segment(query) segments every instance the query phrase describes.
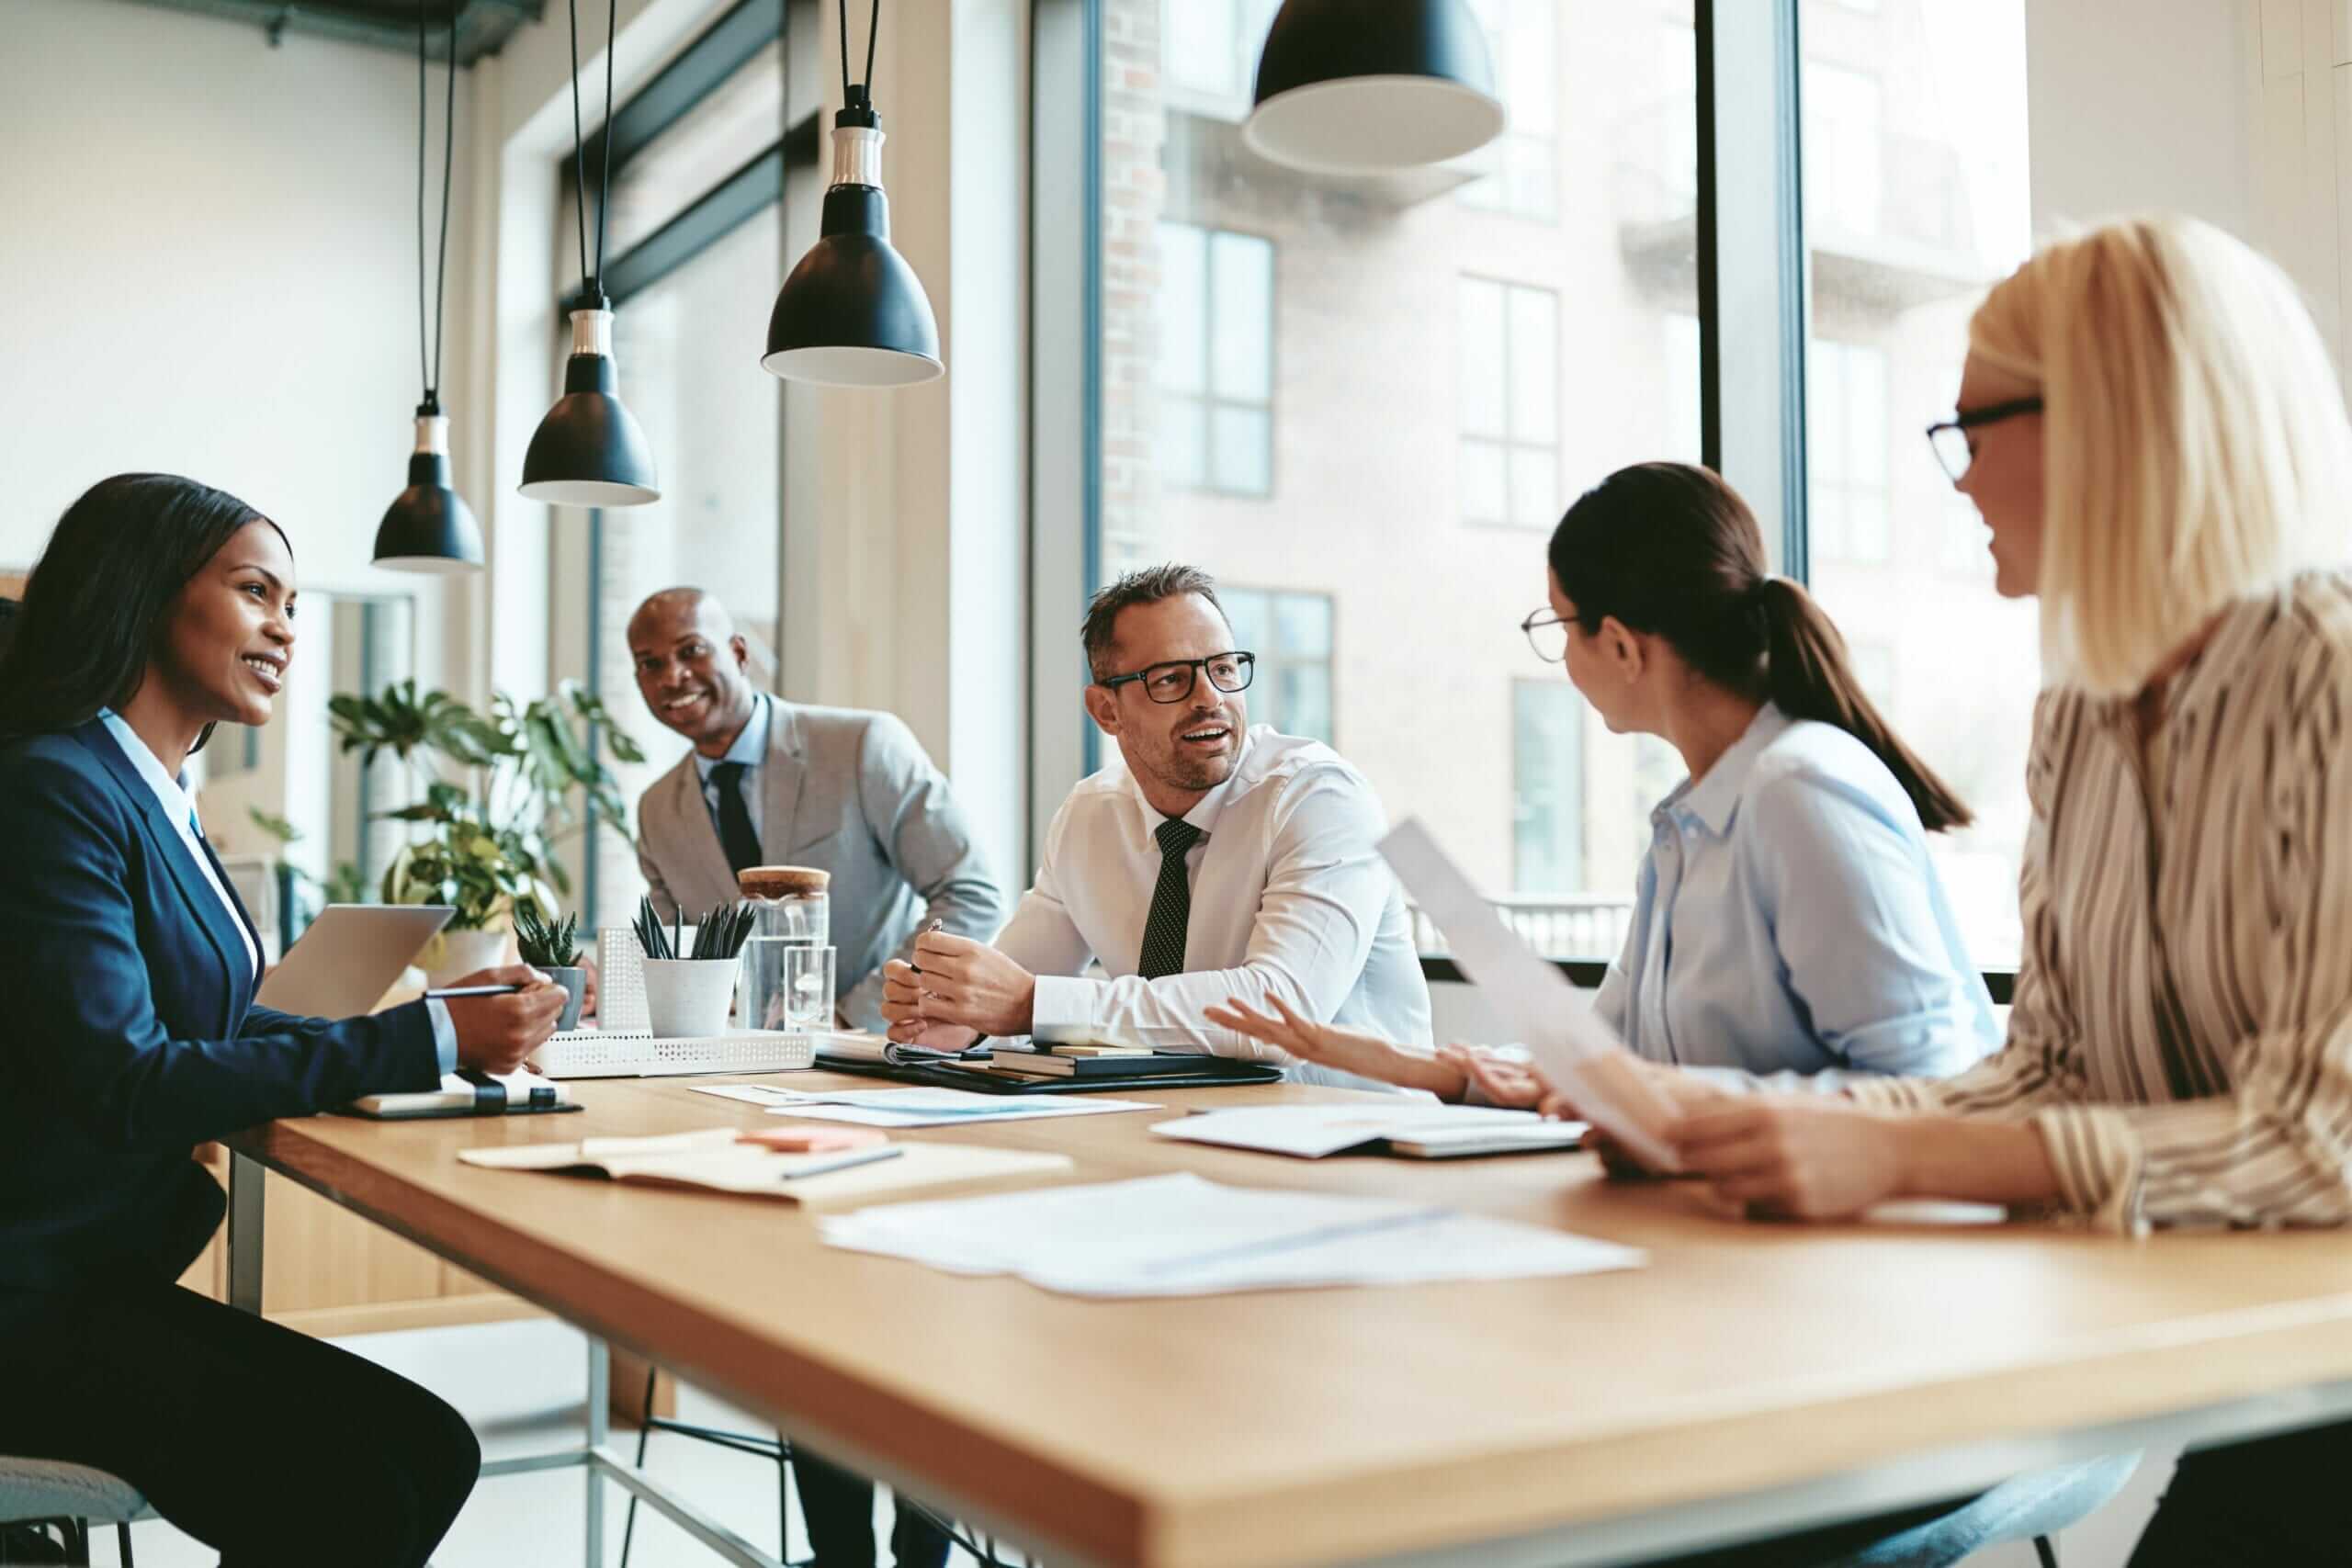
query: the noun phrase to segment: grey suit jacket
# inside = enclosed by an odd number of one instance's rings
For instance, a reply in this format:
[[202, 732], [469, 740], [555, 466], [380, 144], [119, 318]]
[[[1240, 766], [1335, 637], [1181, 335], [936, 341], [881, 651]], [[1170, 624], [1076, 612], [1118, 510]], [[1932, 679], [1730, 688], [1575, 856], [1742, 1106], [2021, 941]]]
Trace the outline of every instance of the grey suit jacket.
[[[984, 942], [991, 940], [1006, 919], [1008, 900], [986, 866], [948, 784], [906, 725], [888, 713], [795, 705], [770, 697], [769, 755], [762, 769], [762, 852], [765, 863], [809, 866], [831, 872], [829, 920], [838, 964], [839, 1010], [854, 1025], [879, 1030], [883, 964], [906, 953], [927, 917], [940, 919], [946, 931]], [[649, 788], [639, 804], [639, 861], [657, 909], [681, 908], [691, 919], [740, 896], [690, 753]]]

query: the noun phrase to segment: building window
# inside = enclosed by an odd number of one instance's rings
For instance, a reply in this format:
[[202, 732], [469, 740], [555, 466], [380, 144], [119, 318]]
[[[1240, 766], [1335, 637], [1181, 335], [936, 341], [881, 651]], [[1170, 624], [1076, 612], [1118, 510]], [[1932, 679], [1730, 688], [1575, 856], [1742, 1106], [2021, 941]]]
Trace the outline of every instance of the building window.
[[1558, 377], [1558, 296], [1550, 290], [1464, 276], [1459, 285], [1459, 350], [1457, 396], [1461, 415], [1460, 492], [1465, 522], [1546, 528], [1556, 521], [1560, 499], [1560, 404]]
[[1882, 227], [1883, 130], [1883, 94], [1879, 79], [1849, 68], [1808, 61], [1803, 69], [1802, 94], [1808, 222], [1822, 238], [1876, 236]]
[[1219, 591], [1238, 648], [1257, 653], [1256, 673], [1247, 699], [1252, 723], [1268, 723], [1284, 733], [1337, 744], [1333, 718], [1333, 603], [1329, 594], [1237, 588]]
[[1574, 893], [1584, 889], [1582, 739], [1583, 702], [1570, 683], [1556, 679], [1516, 679], [1512, 682], [1513, 891], [1521, 894]]
[[1160, 264], [1159, 387], [1161, 398], [1159, 473], [1165, 482], [1181, 488], [1261, 498], [1272, 492], [1273, 245], [1261, 236], [1165, 221], [1158, 229]]
[[1556, 0], [1473, 0], [1473, 7], [1484, 28], [1509, 119], [1505, 133], [1466, 161], [1485, 177], [1462, 189], [1458, 198], [1464, 206], [1550, 222], [1558, 216], [1558, 139], [1556, 96], [1559, 84]]
[[1889, 433], [1887, 363], [1884, 351], [1875, 346], [1814, 339], [1808, 344], [1807, 394], [1809, 540], [1813, 558], [1824, 562], [1883, 563], [1889, 558], [1891, 541], [1888, 467]]
[[1213, 99], [1235, 100], [1245, 109], [1253, 87], [1257, 58], [1280, 0], [1167, 0], [1161, 9], [1162, 59], [1172, 88]]

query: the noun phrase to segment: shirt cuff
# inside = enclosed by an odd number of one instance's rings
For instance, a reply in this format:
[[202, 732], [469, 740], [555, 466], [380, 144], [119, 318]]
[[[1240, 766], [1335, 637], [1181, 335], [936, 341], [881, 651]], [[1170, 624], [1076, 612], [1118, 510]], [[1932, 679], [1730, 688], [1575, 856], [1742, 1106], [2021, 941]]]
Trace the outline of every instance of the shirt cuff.
[[1037, 976], [1035, 980], [1031, 1037], [1040, 1043], [1080, 1043], [1091, 1038], [1096, 1027], [1096, 1004], [1103, 987], [1101, 982], [1068, 976]]
[[456, 1071], [458, 1060], [457, 1033], [445, 1001], [437, 998], [428, 998], [425, 1003], [434, 1036], [440, 1074], [446, 1077]]
[[2133, 1235], [2146, 1235], [2151, 1227], [2142, 1205], [2144, 1160], [2141, 1141], [2127, 1117], [2113, 1107], [2057, 1106], [2036, 1112], [2027, 1120], [2040, 1135], [2059, 1187], [2061, 1205], [2095, 1228]]

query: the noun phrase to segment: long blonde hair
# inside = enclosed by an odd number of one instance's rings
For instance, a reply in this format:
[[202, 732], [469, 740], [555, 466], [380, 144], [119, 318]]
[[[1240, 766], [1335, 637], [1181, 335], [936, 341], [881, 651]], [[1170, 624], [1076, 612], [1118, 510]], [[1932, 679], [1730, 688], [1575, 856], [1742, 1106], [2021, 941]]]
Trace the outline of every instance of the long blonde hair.
[[2184, 216], [2154, 216], [2117, 221], [2047, 246], [1992, 290], [1970, 321], [1970, 354], [1992, 367], [2033, 383], [2043, 397], [2045, 498], [2040, 583], [2045, 680], [2106, 695], [2129, 694], [2228, 602], [2282, 588], [2299, 570], [2344, 563], [2352, 541], [2352, 434], [2334, 367], [2307, 309], [2278, 265], [2217, 228]]

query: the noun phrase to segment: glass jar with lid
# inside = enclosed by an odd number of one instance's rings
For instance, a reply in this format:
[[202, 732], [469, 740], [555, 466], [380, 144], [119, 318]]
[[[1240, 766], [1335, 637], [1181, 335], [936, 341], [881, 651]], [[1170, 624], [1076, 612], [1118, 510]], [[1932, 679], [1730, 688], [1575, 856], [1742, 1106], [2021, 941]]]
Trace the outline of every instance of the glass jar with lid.
[[791, 865], [744, 868], [738, 875], [739, 891], [754, 907], [752, 929], [745, 945], [741, 971], [738, 1017], [744, 1026], [758, 1029], [784, 1029], [787, 991], [785, 953], [792, 947], [830, 945], [829, 871]]

